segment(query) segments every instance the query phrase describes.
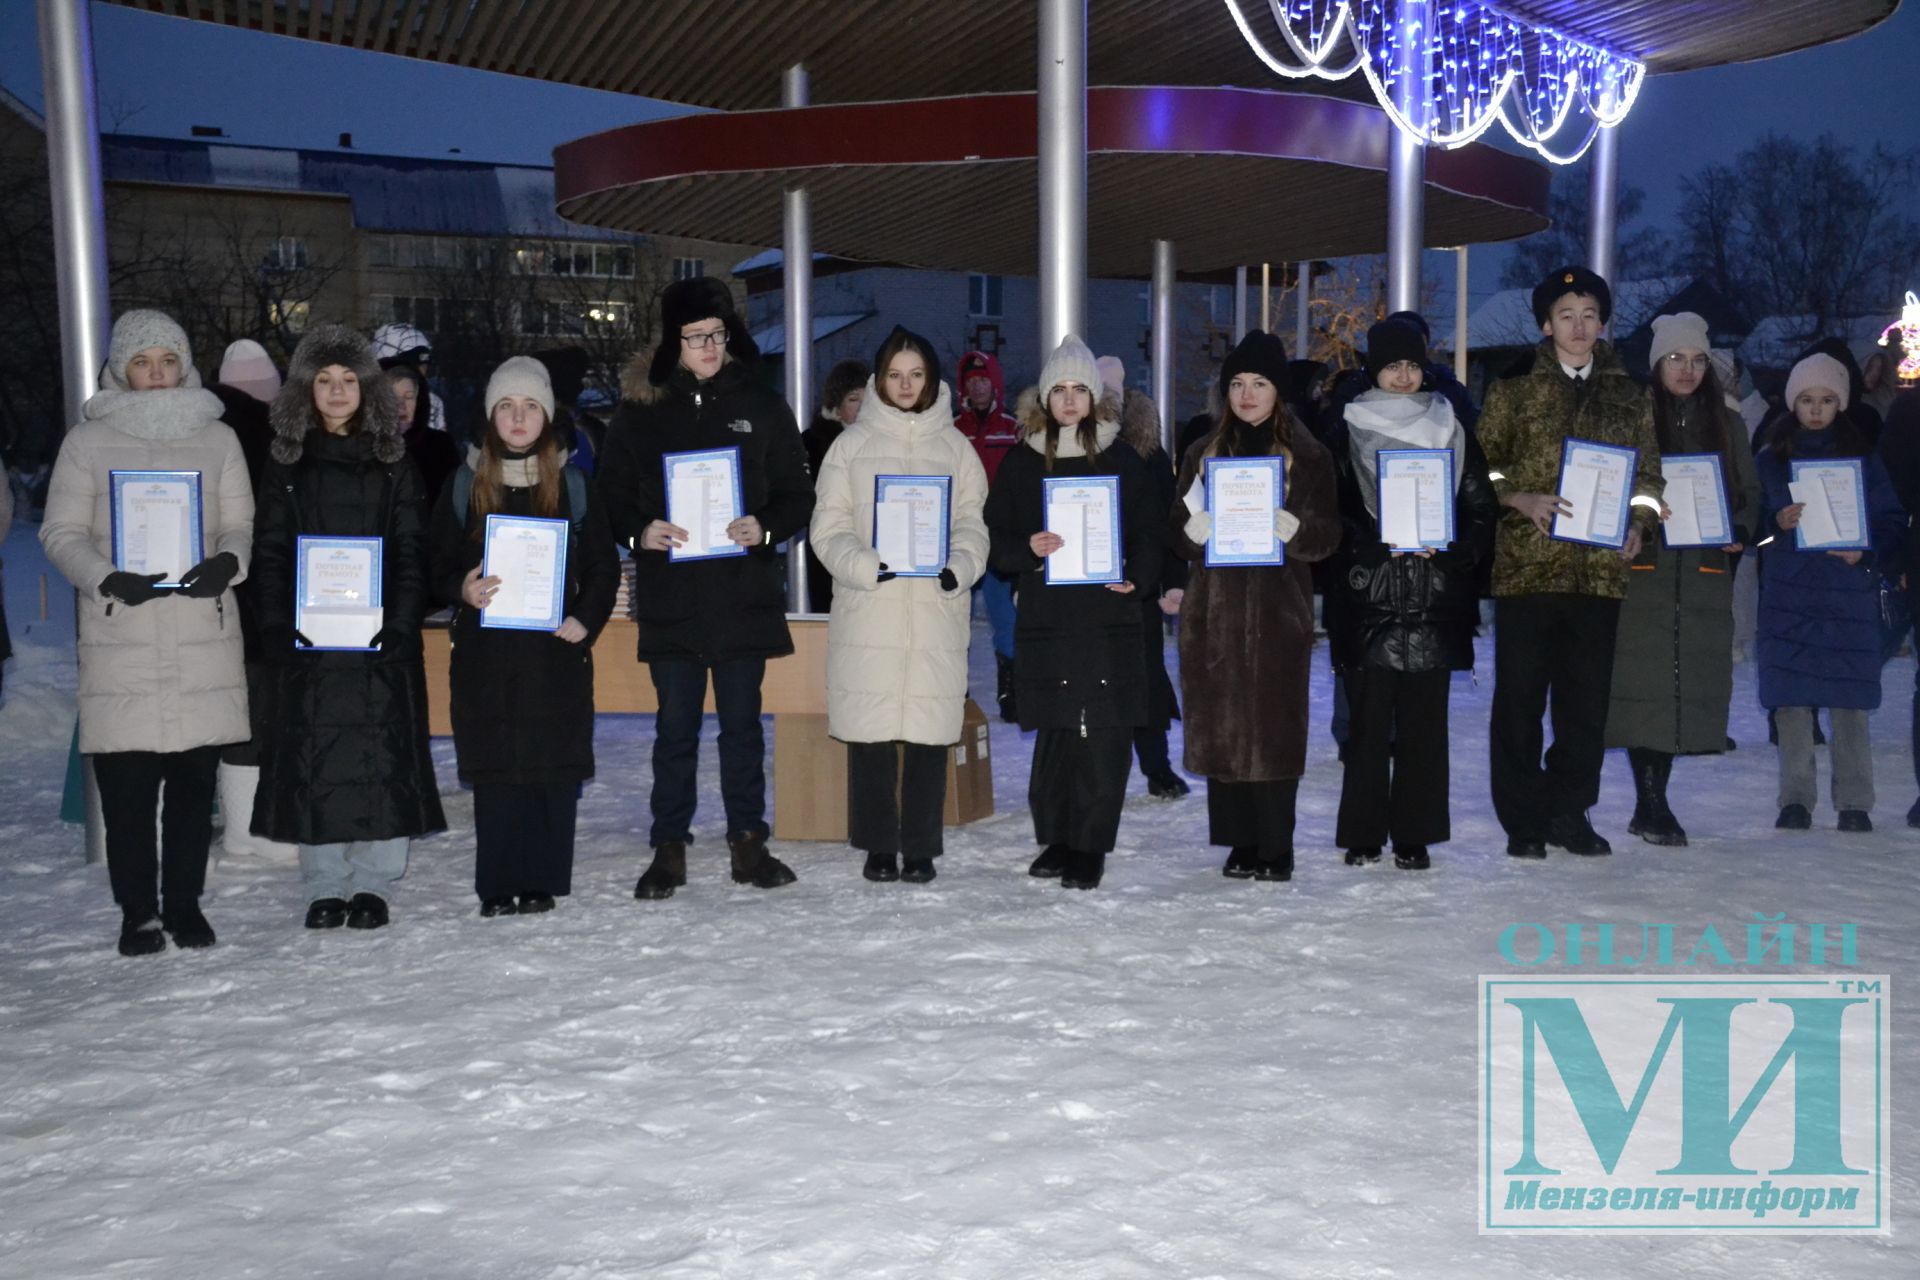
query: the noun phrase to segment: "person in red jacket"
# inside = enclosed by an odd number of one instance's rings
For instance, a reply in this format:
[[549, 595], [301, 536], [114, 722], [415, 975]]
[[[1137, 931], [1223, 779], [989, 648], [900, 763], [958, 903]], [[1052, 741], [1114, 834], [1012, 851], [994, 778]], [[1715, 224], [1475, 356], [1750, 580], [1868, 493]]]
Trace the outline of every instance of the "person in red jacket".
[[[971, 440], [991, 483], [1003, 458], [1022, 438], [1019, 421], [1006, 410], [1003, 373], [995, 356], [974, 350], [965, 354], [957, 366], [961, 405], [954, 426]], [[1002, 719], [1011, 723], [1018, 717], [1014, 699], [1014, 636], [1016, 613], [1012, 581], [989, 569], [974, 589], [986, 607], [998, 669], [997, 700]]]

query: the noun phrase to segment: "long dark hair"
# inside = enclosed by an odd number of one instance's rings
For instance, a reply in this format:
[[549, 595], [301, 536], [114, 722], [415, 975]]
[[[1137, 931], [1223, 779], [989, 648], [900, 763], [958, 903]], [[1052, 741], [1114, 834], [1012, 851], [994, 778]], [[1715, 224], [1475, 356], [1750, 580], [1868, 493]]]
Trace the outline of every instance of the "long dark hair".
[[[509, 450], [489, 417], [479, 449], [480, 456], [470, 497], [469, 537], [477, 541], [483, 536], [487, 515], [504, 511], [505, 491], [503, 469]], [[567, 453], [553, 422], [543, 411], [543, 427], [529, 454], [534, 461], [537, 481], [533, 491], [533, 514], [550, 519], [559, 515]]]
[[1735, 510], [1743, 505], [1746, 496], [1739, 487], [1732, 449], [1746, 446], [1744, 439], [1738, 446], [1728, 426], [1730, 415], [1720, 381], [1710, 364], [1698, 388], [1688, 396], [1677, 396], [1668, 389], [1657, 370], [1651, 386], [1652, 408], [1657, 440], [1661, 454], [1681, 453], [1688, 449], [1680, 433], [1690, 414], [1703, 416], [1706, 449], [1721, 456], [1728, 490], [1728, 500]]
[[[1827, 430], [1834, 442], [1834, 447], [1827, 456], [1864, 458], [1872, 451], [1866, 437], [1848, 412], [1844, 408], [1836, 413], [1834, 422]], [[1778, 459], [1787, 460], [1794, 456], [1794, 445], [1800, 426], [1792, 405], [1787, 405], [1764, 429], [1764, 447]]]
[[1273, 413], [1265, 422], [1249, 424], [1241, 420], [1233, 411], [1227, 397], [1223, 396], [1214, 427], [1202, 457], [1225, 456], [1241, 456], [1248, 447], [1247, 437], [1256, 429], [1270, 425], [1274, 435], [1274, 447], [1290, 467], [1293, 461], [1293, 446], [1297, 423], [1293, 413], [1284, 398], [1277, 399]]
[[[1101, 451], [1098, 441], [1098, 431], [1102, 398], [1093, 388], [1086, 388], [1090, 403], [1089, 412], [1081, 420], [1075, 429], [1077, 440], [1090, 466], [1098, 470]], [[1051, 387], [1040, 395], [1040, 410], [1043, 420], [1045, 470], [1052, 473], [1056, 459], [1059, 436], [1064, 426], [1055, 419], [1050, 406]]]

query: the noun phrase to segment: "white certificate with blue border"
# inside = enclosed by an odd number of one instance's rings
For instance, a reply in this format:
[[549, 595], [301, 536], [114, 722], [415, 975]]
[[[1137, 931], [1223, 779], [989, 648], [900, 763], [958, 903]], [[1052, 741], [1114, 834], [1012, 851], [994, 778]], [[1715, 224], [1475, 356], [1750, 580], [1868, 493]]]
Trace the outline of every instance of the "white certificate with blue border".
[[1382, 540], [1392, 551], [1446, 550], [1456, 539], [1455, 493], [1457, 488], [1454, 451], [1450, 449], [1429, 450], [1382, 450], [1377, 452], [1377, 484], [1376, 503]]
[[873, 546], [886, 570], [900, 577], [937, 577], [948, 566], [952, 477], [941, 475], [879, 475], [875, 477], [873, 529]]
[[1572, 510], [1555, 516], [1550, 537], [1558, 540], [1616, 549], [1623, 547], [1628, 533], [1638, 450], [1570, 437], [1564, 443], [1557, 494]]
[[383, 539], [379, 537], [331, 537], [300, 535], [296, 542], [295, 627], [317, 650], [369, 650], [384, 621], [382, 598]]
[[181, 577], [205, 558], [203, 549], [202, 478], [199, 471], [135, 470], [109, 471], [112, 557], [116, 569], [139, 575], [163, 574], [159, 587], [179, 587]]
[[1663, 499], [1670, 513], [1662, 525], [1663, 542], [1670, 549], [1727, 547], [1735, 540], [1726, 492], [1724, 462], [1719, 454], [1662, 455], [1661, 469], [1664, 482]]
[[1211, 527], [1205, 551], [1205, 565], [1211, 567], [1284, 565], [1284, 545], [1276, 530], [1276, 517], [1285, 500], [1285, 460], [1278, 456], [1236, 457], [1206, 457], [1203, 480]]
[[1044, 559], [1047, 585], [1113, 584], [1123, 581], [1123, 555], [1120, 503], [1120, 482], [1118, 476], [1091, 476], [1087, 477], [1051, 477], [1043, 479], [1045, 530], [1063, 538], [1063, 546]]
[[669, 453], [663, 456], [667, 499], [667, 521], [689, 533], [685, 545], [669, 548], [669, 561], [677, 562], [748, 554], [746, 548], [729, 539], [726, 528], [744, 515], [740, 448], [732, 446], [718, 449]]
[[485, 518], [482, 577], [498, 577], [501, 582], [490, 603], [480, 611], [481, 627], [551, 631], [558, 630], [565, 618], [565, 591], [569, 522], [565, 519], [526, 517], [494, 513]]
[[1805, 506], [1795, 531], [1798, 550], [1866, 550], [1871, 548], [1870, 531], [1867, 525], [1864, 465], [1860, 458], [1798, 459], [1790, 461], [1790, 493], [1794, 501]]

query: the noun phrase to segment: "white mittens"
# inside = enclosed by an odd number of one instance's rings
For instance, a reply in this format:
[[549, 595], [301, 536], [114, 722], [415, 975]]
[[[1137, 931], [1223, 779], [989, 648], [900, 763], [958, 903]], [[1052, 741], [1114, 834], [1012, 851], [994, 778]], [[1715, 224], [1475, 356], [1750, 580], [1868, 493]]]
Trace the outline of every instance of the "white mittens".
[[1300, 524], [1298, 517], [1284, 508], [1278, 508], [1275, 514], [1275, 533], [1282, 543], [1288, 542], [1297, 531]]
[[1190, 514], [1183, 531], [1188, 540], [1197, 546], [1205, 546], [1209, 539], [1211, 531], [1211, 517], [1207, 511], [1201, 510]]

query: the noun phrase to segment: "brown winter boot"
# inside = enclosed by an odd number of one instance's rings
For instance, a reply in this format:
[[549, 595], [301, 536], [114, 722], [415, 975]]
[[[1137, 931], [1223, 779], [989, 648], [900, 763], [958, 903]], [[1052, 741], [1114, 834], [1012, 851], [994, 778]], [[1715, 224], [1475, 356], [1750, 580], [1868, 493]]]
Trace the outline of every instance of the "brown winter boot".
[[756, 832], [729, 835], [728, 842], [731, 855], [731, 872], [733, 881], [738, 884], [749, 884], [762, 889], [777, 888], [794, 882], [798, 878], [791, 869], [767, 850], [765, 836]]
[[686, 854], [684, 841], [666, 841], [656, 848], [653, 859], [636, 884], [634, 895], [638, 900], [654, 900], [670, 898], [678, 887], [686, 884]]

